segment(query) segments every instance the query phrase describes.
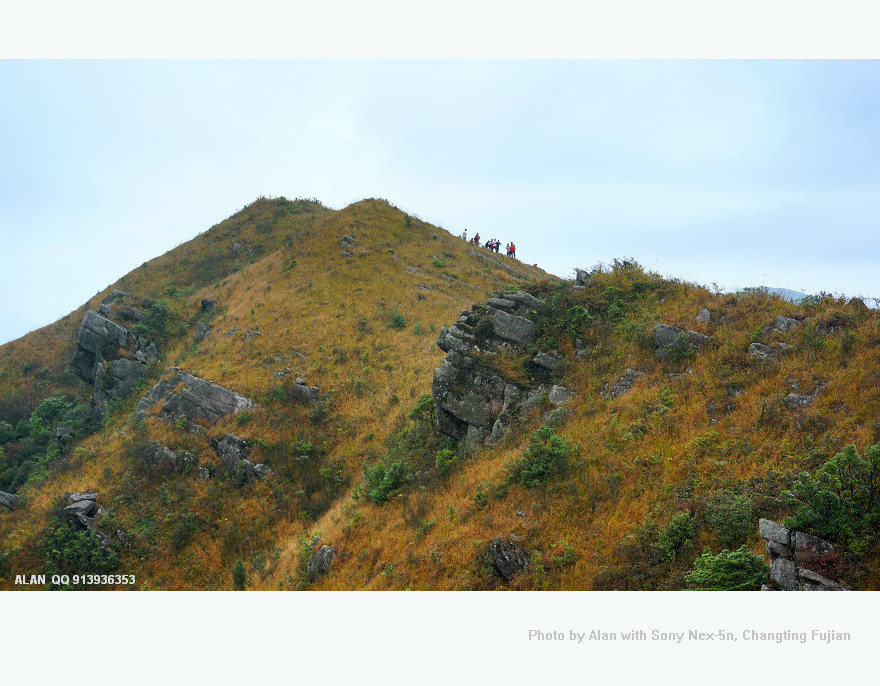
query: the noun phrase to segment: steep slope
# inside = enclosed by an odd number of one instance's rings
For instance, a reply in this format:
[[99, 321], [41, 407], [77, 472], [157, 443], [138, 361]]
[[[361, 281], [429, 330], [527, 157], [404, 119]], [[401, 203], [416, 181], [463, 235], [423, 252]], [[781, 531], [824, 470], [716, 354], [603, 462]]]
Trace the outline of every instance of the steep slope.
[[[65, 526], [60, 521], [64, 492], [97, 491], [105, 512], [98, 521], [101, 529], [118, 537], [109, 566], [137, 571], [144, 588], [225, 588], [234, 559], [271, 558], [274, 542], [297, 536], [358, 478], [364, 455], [383, 441], [416, 397], [430, 389], [430, 371], [443, 354], [433, 345], [438, 322], [455, 317], [463, 304], [523, 280], [545, 278], [542, 271], [500, 258], [480, 259], [468, 244], [381, 201], [365, 201], [334, 213], [314, 203], [260, 200], [201, 236], [131, 273], [88, 303], [93, 309], [116, 289], [130, 294], [109, 305], [124, 313], [133, 308], [148, 315], [138, 322], [120, 320], [116, 323], [145, 335], [158, 345], [160, 358], [135, 393], [115, 404], [97, 432], [49, 451], [51, 464], [19, 488], [17, 508], [0, 519], [5, 549], [15, 551], [4, 567], [44, 566], [48, 543]], [[253, 399], [256, 406], [195, 433], [135, 412], [139, 401], [170, 365]], [[213, 442], [227, 431], [248, 440], [251, 461], [271, 465], [275, 478], [255, 482], [235, 472], [227, 473]], [[152, 462], [154, 444], [184, 455], [175, 468]], [[320, 389], [315, 403], [299, 404], [297, 376]], [[198, 482], [196, 467], [212, 470], [217, 478]], [[82, 404], [94, 389], [82, 383], [76, 399]], [[55, 335], [77, 338], [75, 327], [60, 330]], [[18, 443], [7, 444], [7, 459], [14, 459]], [[61, 353], [68, 361], [74, 356], [70, 342]], [[210, 332], [197, 344], [197, 329]], [[217, 304], [203, 308], [205, 298]]]
[[[761, 290], [732, 296], [648, 273], [630, 258], [581, 272], [574, 283], [484, 251], [379, 200], [366, 200], [336, 212], [308, 203], [262, 199], [191, 242], [128, 275], [89, 303], [93, 309], [115, 289], [123, 290], [95, 330], [126, 328], [122, 346], [92, 342], [101, 353], [81, 368], [131, 359], [155, 342], [159, 355], [133, 393], [107, 402], [107, 415], [98, 422], [84, 403], [99, 387], [68, 379], [77, 396], [43, 401], [6, 446], [6, 463], [34, 450], [33, 471], [18, 475], [10, 511], [0, 511], [2, 587], [13, 588], [15, 574], [95, 572], [135, 575], [138, 589], [678, 589], [697, 584], [690, 571], [740, 565], [750, 576], [724, 587], [758, 588], [767, 576], [758, 519], [774, 520], [834, 542], [804, 568], [856, 589], [880, 587], [877, 523], [880, 511], [880, 401], [880, 319], [860, 301], [822, 296], [794, 304]], [[46, 341], [49, 351], [73, 359], [78, 326], [55, 324]], [[53, 438], [47, 429], [84, 415], [73, 439]], [[779, 566], [786, 548], [767, 546]], [[124, 320], [131, 307], [145, 313], [141, 320]]]

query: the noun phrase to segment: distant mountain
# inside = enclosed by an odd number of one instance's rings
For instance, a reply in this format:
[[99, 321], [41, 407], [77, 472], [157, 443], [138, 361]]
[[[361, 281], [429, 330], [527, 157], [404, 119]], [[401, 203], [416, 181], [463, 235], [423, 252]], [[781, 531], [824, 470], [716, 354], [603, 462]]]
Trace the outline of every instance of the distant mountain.
[[806, 294], [789, 289], [778, 287], [770, 287], [762, 286], [761, 288], [772, 294], [778, 295], [787, 301], [795, 303], [800, 301], [808, 295]]

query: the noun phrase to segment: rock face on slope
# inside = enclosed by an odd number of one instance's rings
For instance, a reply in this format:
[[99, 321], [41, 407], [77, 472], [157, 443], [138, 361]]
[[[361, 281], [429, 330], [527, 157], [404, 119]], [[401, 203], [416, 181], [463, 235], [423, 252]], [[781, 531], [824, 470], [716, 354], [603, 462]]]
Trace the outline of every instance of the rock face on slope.
[[[540, 351], [532, 360], [534, 374], [531, 383], [514, 382], [506, 378], [490, 364], [494, 355], [503, 351], [523, 351], [535, 336], [535, 320], [548, 309], [543, 301], [524, 291], [490, 298], [485, 305], [477, 305], [462, 313], [457, 322], [448, 328], [441, 327], [437, 344], [447, 355], [440, 368], [435, 369], [432, 384], [432, 395], [436, 405], [438, 430], [457, 440], [466, 438], [473, 442], [500, 438], [517, 419], [541, 403], [551, 390], [548, 384], [550, 372], [559, 368], [563, 361], [556, 351]], [[554, 387], [556, 396], [566, 403], [574, 395], [567, 389]]]
[[[787, 591], [844, 591], [848, 589], [818, 573], [813, 567], [821, 566], [839, 554], [834, 545], [817, 537], [798, 531], [793, 531], [771, 520], [761, 519], [759, 523], [759, 534], [766, 542], [766, 552], [770, 559], [770, 575], [780, 590]], [[775, 590], [765, 585], [761, 590]]]
[[[134, 388], [146, 376], [149, 364], [158, 359], [157, 346], [141, 336], [136, 335], [94, 310], [89, 310], [84, 317], [76, 339], [77, 349], [70, 363], [70, 370], [80, 378], [96, 388], [90, 404], [94, 415], [99, 420], [106, 415], [106, 404], [109, 399], [118, 400], [128, 397]], [[113, 316], [113, 309], [102, 303], [103, 313]]]
[[155, 404], [162, 400], [161, 407], [155, 415], [160, 419], [173, 422], [183, 415], [191, 422], [199, 420], [215, 423], [225, 416], [255, 407], [253, 401], [228, 389], [187, 373], [176, 367], [166, 369], [166, 374], [172, 374], [169, 378], [161, 379], [139, 402], [137, 412], [140, 418], [150, 415]]

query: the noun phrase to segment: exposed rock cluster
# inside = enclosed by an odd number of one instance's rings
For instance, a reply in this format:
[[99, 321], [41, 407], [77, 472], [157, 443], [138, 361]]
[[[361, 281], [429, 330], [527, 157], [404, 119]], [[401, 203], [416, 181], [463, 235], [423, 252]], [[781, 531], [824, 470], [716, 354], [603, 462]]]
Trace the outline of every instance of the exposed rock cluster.
[[324, 574], [328, 569], [331, 563], [337, 554], [337, 549], [327, 545], [322, 545], [311, 557], [307, 564], [307, 572], [310, 577], [314, 578]]
[[[89, 310], [83, 318], [76, 340], [77, 349], [70, 363], [70, 371], [96, 388], [90, 404], [96, 418], [101, 419], [105, 416], [107, 399], [120, 400], [126, 398], [147, 374], [149, 364], [158, 359], [157, 346], [141, 336], [136, 335], [94, 310]], [[126, 295], [119, 291], [113, 291], [117, 298]], [[112, 314], [112, 310], [106, 306], [105, 313]]]
[[440, 368], [434, 370], [432, 393], [435, 401], [438, 430], [457, 440], [465, 438], [472, 442], [500, 438], [516, 420], [540, 404], [545, 396], [552, 404], [563, 405], [572, 399], [573, 391], [561, 386], [548, 386], [549, 374], [559, 368], [563, 361], [557, 351], [540, 352], [532, 358], [534, 373], [531, 384], [509, 380], [491, 366], [492, 356], [501, 350], [520, 351], [535, 338], [535, 318], [548, 310], [545, 303], [525, 291], [490, 298], [485, 305], [475, 305], [471, 310], [463, 312], [456, 323], [448, 328], [441, 327], [437, 344], [447, 355]]
[[8, 510], [13, 510], [17, 499], [16, 495], [0, 491], [0, 505]]
[[226, 433], [221, 439], [211, 439], [211, 444], [227, 468], [231, 470], [242, 468], [249, 479], [257, 478], [264, 479], [273, 473], [269, 467], [262, 463], [255, 464], [247, 459], [251, 451], [250, 444], [245, 440], [233, 434]]
[[[798, 531], [793, 531], [771, 520], [761, 519], [759, 523], [759, 535], [767, 542], [766, 551], [770, 559], [770, 575], [780, 590], [787, 591], [844, 591], [848, 590], [839, 584], [823, 576], [810, 567], [820, 566], [824, 560], [835, 557], [838, 553], [834, 545], [817, 537]], [[766, 584], [761, 590], [775, 590]]]
[[163, 401], [157, 415], [163, 421], [175, 422], [181, 416], [192, 422], [199, 420], [215, 423], [225, 416], [255, 407], [253, 401], [228, 389], [187, 373], [176, 367], [170, 367], [165, 371], [172, 376], [160, 380], [140, 401], [137, 408], [138, 417], [142, 418], [150, 414], [153, 407], [157, 402]]
[[531, 566], [531, 562], [529, 554], [522, 546], [517, 537], [511, 536], [506, 538], [498, 537], [494, 538], [489, 546], [489, 550], [493, 563], [493, 571], [507, 582], [511, 582], [517, 574]]
[[103, 548], [113, 543], [111, 537], [100, 531], [97, 526], [96, 519], [105, 513], [105, 508], [97, 503], [98, 493], [94, 491], [86, 492], [67, 493], [66, 498], [71, 504], [63, 508], [62, 514], [65, 519], [75, 526], [89, 532], [97, 538]]

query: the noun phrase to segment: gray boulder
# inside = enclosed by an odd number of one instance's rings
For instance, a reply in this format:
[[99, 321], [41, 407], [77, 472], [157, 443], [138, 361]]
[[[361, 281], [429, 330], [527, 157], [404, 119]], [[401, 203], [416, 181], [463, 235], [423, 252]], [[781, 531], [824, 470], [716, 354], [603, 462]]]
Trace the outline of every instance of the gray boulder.
[[545, 313], [549, 310], [545, 302], [524, 291], [520, 291], [512, 294], [504, 294], [501, 298], [516, 303], [521, 306], [519, 313], [525, 315], [531, 310], [541, 313]]
[[[215, 423], [227, 415], [240, 412], [255, 407], [253, 401], [233, 391], [187, 373], [177, 368], [169, 368], [166, 373], [172, 372], [171, 378], [161, 380], [141, 399], [137, 409], [138, 416], [142, 418], [150, 414], [155, 404], [162, 400], [161, 408], [158, 413], [158, 419], [173, 422], [180, 416], [184, 416], [191, 422], [199, 420]], [[176, 392], [178, 385], [182, 390]]]
[[107, 353], [113, 353], [128, 343], [128, 334], [127, 330], [99, 314], [93, 310], [89, 310], [83, 318], [76, 340], [77, 349], [70, 364], [70, 368], [73, 373], [88, 383], [94, 384], [97, 364], [102, 361]]
[[493, 332], [498, 337], [520, 345], [528, 343], [532, 338], [534, 334], [534, 324], [529, 319], [503, 311], [499, 311], [495, 312], [492, 320]]
[[0, 505], [8, 510], [13, 510], [15, 505], [15, 501], [17, 500], [17, 496], [13, 494], [1, 491], [0, 492]]
[[553, 385], [548, 395], [548, 400], [550, 404], [558, 407], [566, 404], [572, 400], [576, 395], [574, 390], [558, 385]]
[[130, 296], [132, 294], [114, 288], [112, 292], [102, 300], [102, 304], [112, 303], [119, 302], [125, 298]]
[[206, 298], [201, 300], [201, 311], [206, 312], [212, 310], [217, 304], [215, 300]]
[[773, 541], [789, 547], [792, 543], [790, 530], [782, 525], [774, 521], [763, 518], [759, 520], [759, 535], [766, 540]]
[[627, 368], [625, 374], [618, 379], [613, 385], [609, 383], [605, 385], [604, 389], [601, 393], [602, 397], [609, 399], [618, 397], [629, 391], [638, 377], [642, 375], [642, 372]]
[[794, 328], [803, 326], [803, 324], [797, 320], [780, 315], [775, 320], [772, 328], [777, 331], [782, 332], [787, 332]]
[[206, 482], [211, 478], [210, 469], [206, 467], [199, 467], [196, 471], [196, 482]]
[[76, 503], [87, 500], [94, 502], [97, 500], [98, 494], [97, 492], [75, 492], [73, 493], [66, 493], [65, 495], [68, 501], [72, 503]]
[[549, 353], [539, 352], [532, 360], [533, 363], [541, 367], [550, 371], [556, 371], [562, 363], [562, 356], [557, 352], [553, 352]]
[[704, 308], [699, 311], [696, 317], [696, 321], [700, 323], [709, 323], [711, 320], [711, 314], [709, 310]]
[[792, 410], [801, 409], [805, 408], [812, 404], [814, 397], [810, 395], [791, 394], [787, 394], [784, 399], [784, 402], [787, 407]]
[[830, 591], [835, 592], [848, 591], [848, 589], [837, 583], [807, 568], [798, 568], [798, 574], [802, 591], [818, 591], [825, 592]]
[[516, 310], [517, 306], [517, 303], [507, 298], [498, 298], [494, 297], [488, 299], [486, 303], [488, 307], [510, 311]]
[[493, 561], [493, 569], [495, 573], [509, 583], [520, 573], [531, 565], [530, 556], [517, 540], [513, 537], [506, 539], [495, 537], [488, 548]]
[[354, 244], [355, 240], [352, 236], [348, 235], [344, 235], [342, 239], [344, 241]]
[[195, 341], [197, 343], [201, 343], [209, 334], [213, 327], [198, 321], [196, 330]]
[[96, 505], [94, 500], [83, 499], [65, 507], [62, 512], [70, 517], [74, 517], [78, 514], [89, 516], [95, 511]]
[[212, 441], [213, 446], [225, 465], [230, 468], [234, 468], [250, 454], [250, 448], [247, 441], [233, 434], [226, 433], [221, 440]]
[[101, 315], [107, 318], [115, 318], [116, 314], [115, 311], [108, 305], [103, 303], [99, 305], [97, 312]]
[[658, 349], [662, 349], [666, 348], [677, 340], [680, 335], [686, 333], [683, 329], [671, 325], [659, 324], [652, 329], [652, 332], [655, 344]]
[[55, 436], [58, 440], [65, 436], [73, 434], [73, 429], [70, 427], [66, 427], [58, 426], [55, 430]]
[[273, 471], [266, 464], [262, 463], [254, 464], [254, 473], [257, 478], [261, 479], [265, 479], [272, 475]]
[[780, 589], [784, 591], [796, 591], [800, 590], [800, 586], [798, 576], [798, 567], [794, 561], [785, 557], [771, 558], [770, 565], [770, 575], [777, 583]]
[[326, 573], [331, 563], [337, 554], [337, 549], [327, 545], [323, 545], [320, 549], [315, 552], [309, 560], [307, 564], [307, 573], [311, 578], [315, 578]]
[[139, 361], [122, 358], [113, 361], [107, 370], [109, 380], [105, 374], [103, 381], [105, 388], [109, 388], [109, 393], [112, 398], [119, 400], [127, 398], [133, 390], [143, 379], [147, 373], [147, 366]]
[[748, 349], [749, 354], [761, 360], [770, 361], [778, 359], [778, 352], [770, 346], [759, 343], [751, 343]]
[[319, 392], [317, 387], [307, 385], [305, 380], [297, 378], [294, 384], [290, 387], [290, 395], [294, 401], [303, 404], [310, 404], [316, 400], [317, 400]]

